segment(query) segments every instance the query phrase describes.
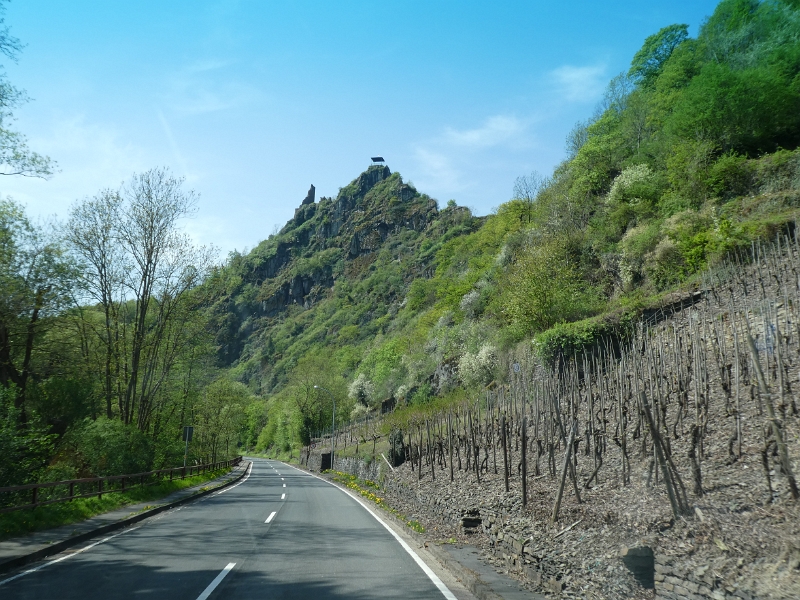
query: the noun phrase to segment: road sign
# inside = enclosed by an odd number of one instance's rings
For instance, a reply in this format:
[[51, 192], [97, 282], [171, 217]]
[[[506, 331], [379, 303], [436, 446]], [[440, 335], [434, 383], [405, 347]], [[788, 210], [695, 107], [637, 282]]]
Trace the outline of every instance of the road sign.
[[183, 430], [183, 441], [189, 442], [192, 441], [193, 431], [193, 427], [191, 426], [185, 426]]

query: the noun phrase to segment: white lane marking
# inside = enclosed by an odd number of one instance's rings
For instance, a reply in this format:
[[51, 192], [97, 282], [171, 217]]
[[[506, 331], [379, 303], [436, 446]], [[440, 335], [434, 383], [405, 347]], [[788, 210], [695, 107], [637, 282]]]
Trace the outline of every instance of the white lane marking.
[[281, 500], [284, 500], [286, 495], [284, 492], [281, 497]]
[[283, 485], [283, 488], [287, 487], [286, 486], [285, 482]]
[[196, 600], [206, 600], [214, 590], [234, 567], [236, 563], [229, 563], [217, 576], [200, 595]]
[[299, 472], [316, 478], [338, 489], [347, 494], [357, 502], [391, 534], [420, 567], [439, 590], [447, 600], [457, 600], [456, 596], [447, 587], [441, 580], [399, 535], [361, 500], [355, 494], [311, 473], [306, 473], [295, 468], [291, 467]]
[[276, 515], [276, 511], [273, 511], [266, 520], [265, 523], [270, 523], [275, 516]]
[[248, 470], [244, 478], [239, 482], [213, 495], [219, 495], [228, 491], [246, 482], [252, 472], [253, 462], [251, 462], [248, 468]]
[[50, 561], [6, 579], [0, 581], [0, 586], [24, 576], [37, 571], [51, 565], [62, 561], [77, 555], [105, 542], [124, 534], [139, 528], [139, 527], [134, 527], [113, 535], [91, 544], [72, 553]]
[[281, 480], [284, 481], [285, 480], [282, 476]]

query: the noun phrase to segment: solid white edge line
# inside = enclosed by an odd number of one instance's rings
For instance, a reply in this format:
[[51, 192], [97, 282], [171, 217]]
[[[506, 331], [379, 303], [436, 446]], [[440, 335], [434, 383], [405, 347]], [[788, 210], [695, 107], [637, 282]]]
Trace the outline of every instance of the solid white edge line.
[[270, 523], [275, 516], [276, 515], [276, 511], [273, 511], [268, 517], [265, 522], [266, 523]]
[[251, 461], [246, 474], [242, 480], [235, 484], [222, 490], [213, 495], [217, 496], [230, 490], [246, 482], [249, 477], [251, 473], [252, 469], [254, 463]]
[[229, 563], [216, 577], [198, 597], [197, 600], [206, 600], [214, 590], [234, 567], [236, 563]]
[[34, 568], [30, 569], [4, 580], [0, 580], [0, 586], [24, 576], [37, 571], [51, 565], [62, 561], [77, 555], [105, 542], [124, 534], [139, 528], [141, 526], [137, 526], [123, 531], [93, 543], [72, 553], [53, 560], [49, 561]]
[[312, 473], [305, 473], [336, 488], [345, 493], [358, 503], [391, 534], [413, 559], [439, 590], [447, 600], [457, 600], [456, 596], [447, 587], [441, 580], [407, 543], [385, 522], [367, 505], [359, 498], [349, 491], [338, 486]]

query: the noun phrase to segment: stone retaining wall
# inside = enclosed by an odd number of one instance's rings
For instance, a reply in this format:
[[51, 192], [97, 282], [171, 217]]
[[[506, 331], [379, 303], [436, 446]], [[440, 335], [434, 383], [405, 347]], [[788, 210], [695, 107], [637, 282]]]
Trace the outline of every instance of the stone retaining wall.
[[379, 481], [381, 477], [381, 465], [382, 459], [373, 460], [368, 463], [362, 460], [354, 458], [340, 458], [334, 457], [334, 470], [351, 474], [363, 480]]
[[[446, 495], [429, 495], [388, 478], [383, 485], [385, 490], [409, 503], [418, 505], [424, 510], [463, 528], [465, 532], [483, 533], [489, 538], [495, 555], [504, 559], [508, 568], [525, 574], [531, 581], [538, 583], [542, 578], [546, 579], [560, 577], [558, 565], [548, 560], [546, 556], [537, 556], [531, 548], [525, 546], [526, 540], [511, 532], [504, 517], [500, 514], [484, 507], [465, 507], [460, 498]], [[472, 528], [467, 525], [478, 525]]]
[[[334, 470], [348, 473], [362, 479], [376, 481], [380, 481], [382, 468], [381, 462], [383, 462], [381, 458], [368, 462], [360, 459], [352, 458], [342, 458], [334, 457]], [[310, 471], [316, 472], [320, 472], [321, 468], [321, 454], [317, 453], [312, 453], [306, 458], [305, 454], [301, 455], [301, 460]]]
[[685, 559], [679, 557], [660, 555], [655, 555], [655, 587], [657, 600], [753, 600], [754, 596], [748, 592], [727, 584], [714, 574], [713, 566], [707, 565], [692, 568]]

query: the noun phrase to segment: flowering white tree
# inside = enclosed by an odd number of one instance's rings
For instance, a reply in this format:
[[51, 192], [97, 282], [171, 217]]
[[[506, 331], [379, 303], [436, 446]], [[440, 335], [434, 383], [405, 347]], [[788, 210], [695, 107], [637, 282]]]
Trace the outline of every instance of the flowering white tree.
[[485, 385], [492, 380], [498, 361], [496, 348], [490, 344], [484, 344], [477, 353], [465, 352], [458, 361], [458, 369], [459, 377], [464, 385], [468, 387], [475, 385], [481, 384]]
[[375, 392], [374, 384], [362, 373], [350, 384], [348, 391], [348, 397], [357, 403], [368, 407], [374, 398]]

